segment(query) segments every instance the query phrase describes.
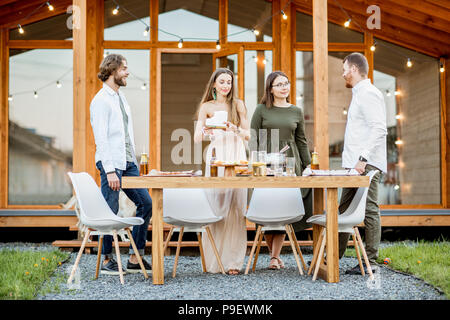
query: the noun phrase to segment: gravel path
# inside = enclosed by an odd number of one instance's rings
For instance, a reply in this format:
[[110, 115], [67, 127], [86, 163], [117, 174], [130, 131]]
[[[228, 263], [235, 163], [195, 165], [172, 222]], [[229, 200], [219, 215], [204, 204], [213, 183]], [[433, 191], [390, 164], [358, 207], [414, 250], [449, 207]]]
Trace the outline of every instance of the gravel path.
[[[40, 300], [167, 300], [264, 300], [386, 300], [446, 300], [445, 296], [426, 282], [411, 276], [393, 271], [382, 265], [373, 283], [368, 281], [368, 276], [354, 275], [346, 275], [345, 270], [358, 264], [356, 258], [343, 257], [340, 261], [340, 283], [330, 284], [319, 278], [313, 283], [311, 276], [299, 276], [293, 254], [282, 254], [287, 269], [276, 271], [268, 270], [269, 256], [262, 253], [259, 258], [256, 272], [245, 275], [232, 276], [219, 274], [203, 274], [199, 257], [185, 256], [180, 257], [177, 269], [177, 276], [173, 279], [171, 275], [175, 255], [165, 257], [165, 286], [152, 286], [151, 279], [145, 280], [142, 274], [125, 274], [125, 285], [120, 285], [118, 276], [100, 275], [98, 279], [94, 281], [96, 259], [96, 255], [83, 255], [80, 264], [80, 276], [79, 289], [69, 289], [65, 283], [60, 284], [60, 293], [50, 293], [36, 298]], [[27, 244], [6, 244], [2, 243], [0, 248], [9, 247], [19, 248], [23, 250], [47, 250], [53, 248], [48, 244], [39, 245]], [[77, 254], [72, 253], [70, 259], [59, 268], [52, 278], [52, 282], [66, 272], [66, 280]], [[311, 260], [311, 254], [303, 254], [306, 261]], [[122, 255], [123, 263], [127, 263], [128, 255]], [[309, 251], [302, 248], [303, 253]]]

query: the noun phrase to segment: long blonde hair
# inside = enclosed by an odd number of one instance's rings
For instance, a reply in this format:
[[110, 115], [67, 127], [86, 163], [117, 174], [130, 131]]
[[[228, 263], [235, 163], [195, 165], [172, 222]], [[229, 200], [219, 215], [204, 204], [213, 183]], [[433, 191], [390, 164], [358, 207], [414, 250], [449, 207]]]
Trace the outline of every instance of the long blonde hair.
[[213, 94], [213, 87], [216, 80], [220, 75], [225, 73], [231, 76], [232, 82], [231, 89], [227, 96], [227, 102], [229, 102], [231, 106], [231, 122], [239, 127], [240, 123], [240, 119], [239, 114], [237, 110], [237, 103], [238, 99], [235, 93], [235, 78], [233, 72], [227, 68], [219, 68], [214, 71], [209, 80], [207, 84], [201, 100], [197, 109], [195, 116], [195, 120], [197, 120], [199, 115], [200, 107], [205, 103], [212, 100], [215, 100]]

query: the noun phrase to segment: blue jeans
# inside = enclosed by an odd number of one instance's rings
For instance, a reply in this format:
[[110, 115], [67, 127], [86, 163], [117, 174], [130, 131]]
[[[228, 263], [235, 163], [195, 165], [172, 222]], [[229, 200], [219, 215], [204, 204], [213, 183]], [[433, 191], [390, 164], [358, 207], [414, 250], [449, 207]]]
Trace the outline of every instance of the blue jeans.
[[[134, 226], [132, 232], [132, 236], [140, 255], [144, 255], [144, 252], [147, 236], [149, 222], [152, 215], [152, 200], [147, 189], [122, 189], [127, 196], [137, 207], [136, 213], [136, 217], [141, 217], [144, 221], [143, 225]], [[113, 191], [109, 186], [106, 174], [100, 161], [96, 163], [96, 168], [100, 171], [101, 183], [101, 191], [106, 201], [113, 212], [117, 215], [119, 208], [119, 191]], [[139, 171], [136, 165], [132, 162], [127, 162], [125, 170], [115, 169], [121, 185], [122, 176], [139, 176]], [[105, 235], [103, 241], [102, 253], [108, 258], [112, 258], [112, 243], [113, 237], [109, 235]], [[130, 244], [130, 255], [135, 253], [131, 245]]]

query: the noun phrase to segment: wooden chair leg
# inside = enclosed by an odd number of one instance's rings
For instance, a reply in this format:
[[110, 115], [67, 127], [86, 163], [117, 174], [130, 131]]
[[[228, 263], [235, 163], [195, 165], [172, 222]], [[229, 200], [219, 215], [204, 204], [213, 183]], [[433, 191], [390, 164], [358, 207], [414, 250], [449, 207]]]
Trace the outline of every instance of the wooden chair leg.
[[259, 255], [260, 250], [263, 237], [265, 232], [261, 230], [260, 236], [259, 237], [257, 246], [255, 255], [253, 261], [252, 272], [254, 272], [255, 271], [257, 262]]
[[363, 244], [358, 228], [357, 227], [355, 228], [356, 236], [357, 238], [362, 252], [369, 276], [372, 281], [374, 279], [372, 270]]
[[98, 248], [97, 260], [96, 267], [95, 279], [98, 279], [99, 272], [100, 266], [101, 255], [102, 249], [103, 239], [103, 235], [99, 235]]
[[319, 238], [315, 247], [313, 251], [313, 255], [309, 270], [307, 274], [310, 275], [318, 258], [318, 254], [320, 249], [320, 246], [323, 240], [324, 232], [325, 234], [325, 230], [323, 227], [321, 232]]
[[200, 232], [197, 232], [197, 236], [199, 247], [201, 257], [201, 261], [203, 272], [207, 272], [206, 268], [206, 264], [204, 254], [202, 242], [202, 238]]
[[163, 252], [165, 252], [167, 248], [171, 238], [173, 234], [174, 227], [172, 225], [171, 228], [170, 227], [169, 233], [164, 243]]
[[[364, 277], [365, 273], [362, 261], [361, 256], [359, 249], [359, 243], [357, 240], [356, 235], [356, 231], [354, 231], [354, 233], [352, 235], [353, 240], [356, 253], [360, 268], [361, 272]], [[354, 227], [353, 229], [355, 229]]]
[[308, 270], [306, 263], [302, 254], [301, 249], [298, 243], [297, 236], [296, 238], [295, 232], [292, 226], [293, 225], [289, 225], [291, 232], [293, 236], [294, 242], [295, 244], [299, 255], [304, 269], [306, 273], [306, 270]]
[[253, 260], [253, 255], [255, 251], [257, 243], [258, 240], [261, 232], [262, 226], [258, 226], [255, 238], [253, 242], [252, 248], [248, 259], [247, 266], [245, 272], [245, 274], [248, 274], [249, 269], [251, 264], [252, 258]]
[[[313, 277], [312, 281], [315, 281], [317, 277], [318, 271], [320, 267], [320, 265], [324, 255], [324, 251], [326, 240], [326, 235], [324, 234], [323, 238], [322, 236], [322, 241], [320, 245], [320, 248], [316, 263]], [[324, 230], [323, 232], [325, 232]]]
[[124, 284], [123, 273], [122, 264], [120, 254], [120, 250], [118, 240], [117, 230], [113, 230], [113, 235], [115, 248], [116, 252], [118, 267], [119, 271], [119, 275], [121, 284]]
[[209, 238], [213, 249], [218, 263], [221, 270], [222, 274], [226, 274], [225, 273], [224, 267], [221, 261], [217, 248], [215, 244], [215, 242], [210, 230], [209, 226], [207, 226], [205, 227]]
[[291, 233], [291, 230], [289, 225], [286, 225], [285, 228], [291, 245], [298, 268], [301, 275], [304, 275], [297, 252], [297, 250], [294, 243], [293, 237]]
[[90, 232], [90, 230], [87, 230], [81, 246], [76, 259], [75, 263], [73, 267], [70, 275], [67, 281], [67, 282], [69, 285], [72, 281], [74, 276], [80, 260], [87, 242], [89, 238]]
[[179, 256], [180, 252], [182, 238], [184, 231], [184, 227], [181, 227], [180, 229], [177, 246], [175, 259], [174, 266], [172, 274], [172, 277], [175, 278], [176, 274], [176, 272], [178, 261]]
[[132, 235], [132, 234], [129, 228], [125, 228], [126, 231], [130, 240], [130, 242], [137, 258], [139, 264], [146, 280], [149, 276], [148, 275], [144, 265], [141, 257], [139, 253], [133, 238]]

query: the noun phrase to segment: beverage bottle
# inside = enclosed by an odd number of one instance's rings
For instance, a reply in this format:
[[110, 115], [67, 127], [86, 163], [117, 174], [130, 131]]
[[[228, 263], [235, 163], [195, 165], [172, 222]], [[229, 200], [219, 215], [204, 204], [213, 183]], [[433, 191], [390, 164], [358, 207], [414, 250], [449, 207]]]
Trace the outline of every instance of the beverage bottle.
[[311, 169], [314, 170], [318, 170], [319, 168], [319, 163], [318, 152], [317, 154], [315, 147], [313, 153], [312, 151], [311, 165]]
[[143, 152], [141, 155], [140, 162], [140, 176], [148, 174], [148, 157], [147, 153]]
[[216, 152], [215, 148], [212, 148], [212, 155], [210, 161], [210, 177], [217, 177], [218, 175], [218, 167], [214, 163], [216, 159]]

